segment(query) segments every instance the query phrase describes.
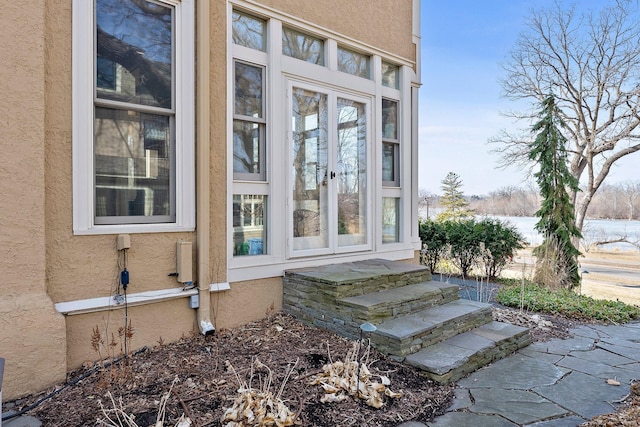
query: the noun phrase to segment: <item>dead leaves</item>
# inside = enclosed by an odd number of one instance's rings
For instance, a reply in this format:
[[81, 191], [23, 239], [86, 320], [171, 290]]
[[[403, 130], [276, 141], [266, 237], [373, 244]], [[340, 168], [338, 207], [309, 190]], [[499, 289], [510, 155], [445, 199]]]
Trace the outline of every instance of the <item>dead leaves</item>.
[[[135, 416], [132, 414], [127, 414], [124, 409], [123, 400], [121, 397], [116, 401], [110, 391], [106, 393], [107, 396], [111, 402], [112, 408], [105, 408], [100, 400], [98, 401], [103, 417], [97, 421], [97, 425], [102, 425], [110, 427], [140, 427], [135, 421]], [[164, 394], [160, 400], [156, 422], [153, 427], [164, 427], [166, 405], [174, 385], [178, 384], [178, 379], [176, 376], [168, 391]], [[191, 419], [187, 417], [183, 414], [178, 420], [174, 427], [191, 427], [192, 423]]]
[[[280, 398], [291, 373], [297, 362], [290, 366], [277, 394], [273, 394], [271, 387], [273, 376], [271, 370], [256, 358], [252, 363], [249, 383], [242, 380], [230, 362], [226, 361], [227, 370], [233, 372], [239, 385], [238, 391], [239, 395], [234, 401], [233, 405], [224, 411], [221, 421], [225, 427], [243, 427], [247, 426], [264, 427], [276, 426], [283, 427], [294, 425], [295, 415]], [[250, 385], [256, 375], [260, 385], [256, 390]], [[260, 371], [266, 372], [266, 375], [261, 375]]]
[[365, 355], [359, 360], [358, 356], [359, 350], [359, 343], [354, 343], [352, 348], [347, 354], [344, 362], [338, 361], [323, 365], [323, 372], [314, 376], [309, 384], [321, 386], [326, 394], [319, 400], [324, 403], [342, 402], [350, 397], [363, 399], [367, 405], [376, 408], [380, 408], [384, 405], [383, 395], [393, 398], [401, 397], [402, 393], [395, 393], [387, 387], [390, 383], [389, 377], [372, 374], [367, 365], [369, 351], [368, 347]]

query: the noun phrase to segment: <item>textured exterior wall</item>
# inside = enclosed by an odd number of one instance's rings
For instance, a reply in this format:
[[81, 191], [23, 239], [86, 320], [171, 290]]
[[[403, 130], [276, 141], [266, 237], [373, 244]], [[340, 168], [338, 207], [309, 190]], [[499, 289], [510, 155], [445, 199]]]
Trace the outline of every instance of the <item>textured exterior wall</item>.
[[[101, 357], [117, 357], [121, 355], [123, 343], [118, 336], [118, 329], [125, 326], [125, 311], [122, 306], [114, 310], [78, 315], [66, 316], [68, 370], [80, 368], [84, 362], [97, 360]], [[128, 312], [128, 318], [133, 329], [133, 336], [128, 344], [128, 351], [132, 352], [146, 346], [150, 347], [157, 346], [160, 342], [167, 343], [198, 333], [195, 323], [195, 310], [189, 307], [189, 298], [182, 298], [174, 300], [152, 304], [129, 307]], [[92, 347], [92, 335], [96, 326], [105, 343], [98, 354]], [[112, 339], [112, 332], [115, 337], [116, 347], [109, 349], [108, 344]]]
[[328, 6], [326, 2], [314, 0], [258, 0], [259, 3], [326, 28], [364, 43], [368, 44], [415, 62], [416, 58], [415, 47], [412, 40], [412, 26], [413, 0], [408, 0], [353, 0], [336, 2], [340, 12], [327, 13]]
[[46, 7], [42, 0], [29, 0], [4, 4], [0, 22], [0, 59], [0, 92], [4, 98], [0, 108], [0, 150], [4, 157], [0, 171], [0, 265], [0, 356], [6, 359], [3, 392], [4, 400], [43, 389], [65, 378], [66, 369], [65, 350], [65, 333], [63, 317], [55, 312], [52, 302], [46, 293], [45, 198], [45, 73], [46, 51], [44, 42], [46, 31], [45, 25]]
[[272, 313], [282, 310], [283, 289], [281, 276], [273, 278], [231, 283], [231, 291], [216, 293], [211, 295], [212, 320], [218, 329], [223, 328], [232, 328], [263, 318]]

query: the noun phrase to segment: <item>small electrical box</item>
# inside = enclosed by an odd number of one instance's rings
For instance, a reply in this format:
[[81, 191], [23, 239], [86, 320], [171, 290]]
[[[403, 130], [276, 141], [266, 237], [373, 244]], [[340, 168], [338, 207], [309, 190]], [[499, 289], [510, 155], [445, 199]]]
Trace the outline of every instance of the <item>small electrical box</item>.
[[177, 258], [176, 262], [177, 264], [178, 282], [184, 283], [193, 282], [193, 272], [192, 249], [192, 242], [177, 242], [176, 252]]
[[199, 307], [199, 295], [195, 294], [197, 295], [191, 295], [190, 298], [189, 303], [189, 307], [193, 309], [198, 309]]
[[120, 251], [125, 249], [129, 249], [131, 245], [130, 236], [129, 234], [121, 234], [117, 236], [117, 250]]

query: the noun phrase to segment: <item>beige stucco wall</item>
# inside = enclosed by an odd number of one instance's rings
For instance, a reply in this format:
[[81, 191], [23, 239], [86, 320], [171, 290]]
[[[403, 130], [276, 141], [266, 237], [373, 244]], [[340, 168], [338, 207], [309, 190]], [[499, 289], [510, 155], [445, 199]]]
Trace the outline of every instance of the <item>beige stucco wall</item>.
[[211, 294], [211, 306], [217, 328], [232, 328], [263, 318], [272, 313], [282, 310], [282, 277], [231, 283], [231, 291]]
[[339, 13], [327, 13], [327, 2], [312, 0], [258, 0], [259, 3], [352, 38], [360, 42], [368, 44], [412, 61], [416, 61], [416, 52], [413, 44], [412, 33], [413, 0], [360, 0], [338, 1]]
[[46, 14], [45, 3], [39, 0], [4, 3], [0, 24], [0, 59], [0, 91], [3, 99], [0, 109], [0, 150], [4, 158], [0, 170], [0, 266], [0, 356], [6, 359], [4, 375], [3, 396], [5, 400], [45, 388], [64, 378], [66, 371], [64, 318], [55, 312], [52, 302], [46, 293], [45, 196], [45, 124], [47, 112], [45, 102], [45, 73], [46, 51], [44, 42], [46, 31], [44, 18]]
[[[125, 322], [125, 310], [121, 305], [118, 309], [87, 314], [71, 315], [66, 317], [68, 370], [72, 370], [78, 368], [88, 361], [94, 361], [102, 357], [119, 357], [122, 353], [123, 340], [119, 336], [119, 328], [124, 328]], [[160, 342], [167, 343], [198, 333], [195, 324], [195, 310], [189, 307], [189, 298], [181, 298], [174, 300], [151, 304], [136, 306], [129, 306], [128, 311], [128, 318], [133, 329], [133, 336], [128, 344], [128, 349], [130, 353], [146, 346], [150, 347], [157, 346]], [[98, 354], [92, 347], [92, 336], [96, 327], [105, 343]], [[117, 345], [111, 349], [108, 345], [114, 337]]]

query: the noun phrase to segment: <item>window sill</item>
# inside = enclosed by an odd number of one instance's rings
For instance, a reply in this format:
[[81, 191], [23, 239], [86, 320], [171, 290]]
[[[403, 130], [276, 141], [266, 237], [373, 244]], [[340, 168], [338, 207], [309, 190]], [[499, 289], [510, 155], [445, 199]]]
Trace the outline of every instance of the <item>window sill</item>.
[[182, 225], [174, 223], [160, 223], [158, 224], [125, 224], [103, 225], [95, 225], [89, 228], [74, 228], [74, 235], [93, 235], [116, 234], [156, 233], [171, 232], [191, 232], [195, 230], [195, 225]]

